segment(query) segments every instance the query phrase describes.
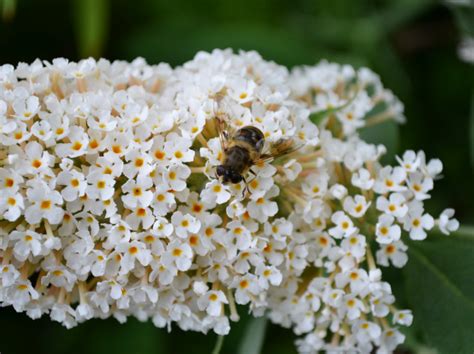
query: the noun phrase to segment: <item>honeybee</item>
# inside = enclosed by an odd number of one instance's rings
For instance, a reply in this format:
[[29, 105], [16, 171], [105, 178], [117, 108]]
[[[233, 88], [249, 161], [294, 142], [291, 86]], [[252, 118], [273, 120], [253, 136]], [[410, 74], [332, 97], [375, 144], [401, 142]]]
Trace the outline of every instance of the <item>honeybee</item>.
[[264, 151], [266, 141], [263, 132], [255, 126], [245, 126], [233, 132], [226, 129], [226, 122], [220, 117], [216, 117], [217, 123], [217, 129], [219, 134], [223, 155], [222, 164], [217, 167], [216, 172], [217, 178], [222, 178], [222, 183], [239, 183], [244, 180], [247, 191], [247, 182], [244, 176], [249, 172], [255, 176], [257, 175], [250, 167], [260, 163], [272, 160], [295, 151], [299, 148], [292, 139], [287, 139], [283, 138], [269, 145], [267, 154]]

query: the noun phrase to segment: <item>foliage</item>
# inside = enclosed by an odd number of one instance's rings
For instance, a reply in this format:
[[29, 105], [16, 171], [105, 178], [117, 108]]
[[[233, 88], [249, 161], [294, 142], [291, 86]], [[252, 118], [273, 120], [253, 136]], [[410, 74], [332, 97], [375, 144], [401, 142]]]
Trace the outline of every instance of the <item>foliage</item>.
[[474, 339], [471, 335], [474, 331], [474, 284], [472, 280], [472, 270], [474, 266], [474, 235], [471, 229], [452, 235], [452, 239], [437, 235], [432, 235], [431, 239], [422, 243], [410, 243], [410, 260], [405, 271], [408, 300], [413, 307], [416, 324], [426, 337], [427, 343], [436, 348], [442, 353], [471, 353], [474, 346]]

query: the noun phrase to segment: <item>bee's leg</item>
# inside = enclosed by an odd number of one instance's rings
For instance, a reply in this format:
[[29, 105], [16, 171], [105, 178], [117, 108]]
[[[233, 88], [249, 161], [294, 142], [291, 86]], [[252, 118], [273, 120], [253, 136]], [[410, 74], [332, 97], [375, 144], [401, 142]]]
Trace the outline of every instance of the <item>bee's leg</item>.
[[245, 198], [246, 194], [250, 193], [249, 192], [249, 189], [248, 184], [245, 178], [245, 177], [242, 176], [243, 180], [245, 184], [245, 186], [242, 193], [242, 198]]
[[253, 176], [253, 178], [252, 179], [248, 181], [244, 178], [245, 186], [245, 190], [250, 194], [249, 184], [254, 180], [257, 178], [257, 174], [251, 169], [249, 169], [249, 171]]

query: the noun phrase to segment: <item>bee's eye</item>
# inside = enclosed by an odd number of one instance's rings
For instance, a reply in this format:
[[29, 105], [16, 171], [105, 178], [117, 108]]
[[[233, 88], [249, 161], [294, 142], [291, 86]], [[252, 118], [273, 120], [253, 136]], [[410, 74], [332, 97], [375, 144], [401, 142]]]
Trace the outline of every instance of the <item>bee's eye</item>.
[[223, 176], [225, 173], [225, 168], [221, 165], [219, 166], [217, 166], [216, 172], [218, 176]]
[[241, 175], [237, 174], [232, 174], [230, 177], [231, 182], [235, 184], [240, 182], [244, 179], [243, 178]]

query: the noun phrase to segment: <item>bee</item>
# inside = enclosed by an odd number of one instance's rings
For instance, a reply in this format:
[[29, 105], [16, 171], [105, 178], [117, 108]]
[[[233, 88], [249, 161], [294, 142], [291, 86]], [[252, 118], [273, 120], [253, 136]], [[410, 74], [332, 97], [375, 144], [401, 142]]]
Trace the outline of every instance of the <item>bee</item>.
[[261, 130], [254, 126], [245, 126], [233, 132], [226, 129], [226, 122], [220, 117], [216, 117], [219, 136], [223, 153], [222, 164], [216, 167], [216, 178], [222, 178], [223, 184], [230, 183], [236, 184], [244, 181], [246, 187], [243, 192], [247, 190], [247, 182], [244, 176], [249, 172], [255, 176], [257, 175], [251, 168], [255, 165], [272, 160], [295, 151], [299, 148], [294, 143], [292, 139], [287, 139], [283, 138], [269, 145], [268, 152], [264, 152], [266, 143], [264, 134]]

